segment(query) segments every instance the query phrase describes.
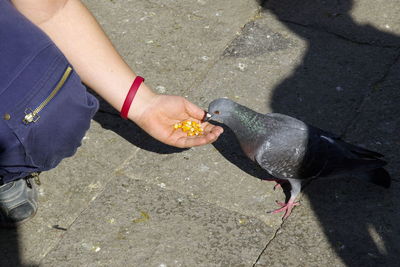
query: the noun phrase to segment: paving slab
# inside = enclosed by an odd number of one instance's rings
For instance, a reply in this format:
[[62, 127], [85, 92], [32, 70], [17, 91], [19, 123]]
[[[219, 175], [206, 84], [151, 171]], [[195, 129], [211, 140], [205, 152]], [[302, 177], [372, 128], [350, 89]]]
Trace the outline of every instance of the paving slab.
[[[230, 210], [258, 218], [270, 226], [276, 226], [280, 225], [281, 220], [280, 216], [268, 214], [267, 211], [272, 211], [275, 207], [275, 200], [282, 200], [286, 197], [282, 192], [278, 191], [274, 192], [273, 187], [275, 183], [262, 180], [262, 178], [271, 178], [268, 174], [264, 173], [248, 160], [240, 152], [240, 147], [236, 146], [236, 154], [229, 154], [233, 160], [237, 160], [237, 164], [249, 171], [249, 173], [228, 161], [221, 155], [219, 151], [211, 146], [207, 146], [199, 148], [195, 148], [176, 154], [154, 155], [154, 152], [141, 150], [133, 157], [126, 161], [124, 165], [118, 171], [118, 173], [134, 178], [141, 179], [159, 186], [161, 188], [165, 188], [177, 191], [201, 200], [212, 203]], [[221, 149], [235, 147], [235, 143], [221, 143]], [[241, 164], [249, 164], [244, 166]]]
[[134, 70], [145, 78], [147, 83], [161, 93], [188, 95], [186, 90], [194, 85], [198, 80], [203, 78], [204, 73], [219, 57], [222, 50], [249, 19], [255, 15], [259, 7], [253, 0], [237, 1], [224, 0], [220, 1], [203, 0], [179, 1], [148, 1], [144, 0], [132, 1], [119, 0], [111, 1], [85, 0], [84, 2], [97, 18], [123, 57]]
[[[84, 139], [82, 145], [74, 157], [64, 159], [59, 167], [40, 175], [41, 184], [38, 188], [39, 192], [39, 210], [34, 218], [21, 226], [16, 232], [2, 233], [3, 243], [13, 243], [16, 237], [20, 240], [18, 250], [19, 260], [26, 264], [37, 264], [59, 241], [65, 232], [76, 219], [104, 189], [105, 185], [115, 176], [114, 167], [131, 153], [124, 149], [128, 142], [123, 140], [115, 133], [103, 130], [97, 123], [93, 122], [90, 130]], [[0, 260], [0, 265], [7, 266], [10, 259], [15, 257], [16, 251], [10, 251], [4, 253]]]
[[56, 249], [45, 258], [40, 266], [75, 266], [83, 264], [86, 266], [251, 266], [270, 237], [269, 228], [262, 222], [257, 219], [223, 209], [217, 206], [171, 190], [161, 190], [158, 186], [127, 177], [120, 177], [111, 183], [102, 195], [93, 204], [91, 208], [85, 211], [68, 231]]

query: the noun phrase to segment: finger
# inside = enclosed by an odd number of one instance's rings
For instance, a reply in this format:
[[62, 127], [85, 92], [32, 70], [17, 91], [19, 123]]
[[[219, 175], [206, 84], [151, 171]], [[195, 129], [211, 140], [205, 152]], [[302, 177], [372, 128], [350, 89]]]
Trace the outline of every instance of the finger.
[[221, 126], [217, 126], [207, 122], [206, 123], [202, 123], [202, 127], [203, 129], [206, 133], [211, 132], [211, 131], [216, 133], [221, 134], [223, 133], [223, 128]]
[[186, 110], [189, 116], [190, 116], [200, 121], [204, 118], [206, 112], [202, 109], [193, 103], [185, 99], [184, 98]]
[[177, 146], [183, 148], [187, 148], [199, 146], [206, 145], [207, 143], [208, 142], [204, 139], [206, 138], [191, 138], [183, 137], [177, 140]]
[[179, 147], [186, 148], [194, 147], [209, 144], [215, 141], [216, 139], [216, 137], [210, 136], [204, 136], [200, 137], [196, 137], [188, 138], [184, 137], [179, 139], [178, 142]]
[[216, 129], [209, 132], [204, 135], [195, 137], [191, 137], [183, 136], [177, 139], [176, 144], [176, 146], [183, 148], [198, 146], [209, 144], [217, 140], [220, 135], [222, 134], [223, 130], [221, 127], [217, 127]]

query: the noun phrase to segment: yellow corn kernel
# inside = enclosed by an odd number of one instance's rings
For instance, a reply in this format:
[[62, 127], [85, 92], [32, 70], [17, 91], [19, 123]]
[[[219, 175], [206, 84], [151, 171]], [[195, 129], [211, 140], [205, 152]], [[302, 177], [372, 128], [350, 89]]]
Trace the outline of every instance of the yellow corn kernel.
[[174, 129], [178, 129], [180, 128], [183, 132], [187, 132], [187, 135], [190, 136], [195, 136], [202, 135], [204, 130], [201, 128], [201, 124], [198, 123], [194, 121], [187, 120], [182, 122], [174, 124]]
[[190, 126], [182, 126], [182, 130], [185, 132], [189, 131], [191, 128]]

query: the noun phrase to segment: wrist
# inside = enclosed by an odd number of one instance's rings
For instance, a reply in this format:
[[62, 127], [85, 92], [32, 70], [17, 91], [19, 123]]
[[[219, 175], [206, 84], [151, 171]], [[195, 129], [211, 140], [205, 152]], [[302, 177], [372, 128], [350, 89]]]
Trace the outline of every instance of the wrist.
[[151, 88], [144, 83], [141, 83], [133, 100], [130, 107], [128, 114], [128, 119], [129, 119], [136, 123], [140, 125], [140, 119], [143, 115], [147, 109], [155, 99], [157, 95], [156, 93], [151, 90]]

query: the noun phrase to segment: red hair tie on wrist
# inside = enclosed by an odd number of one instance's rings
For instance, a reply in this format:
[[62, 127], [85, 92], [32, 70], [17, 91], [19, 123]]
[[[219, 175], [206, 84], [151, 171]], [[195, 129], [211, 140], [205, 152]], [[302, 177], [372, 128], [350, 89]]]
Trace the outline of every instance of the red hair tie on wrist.
[[129, 110], [132, 102], [141, 84], [144, 80], [144, 78], [140, 76], [136, 76], [136, 77], [131, 86], [125, 100], [121, 109], [120, 116], [125, 119], [127, 119]]

